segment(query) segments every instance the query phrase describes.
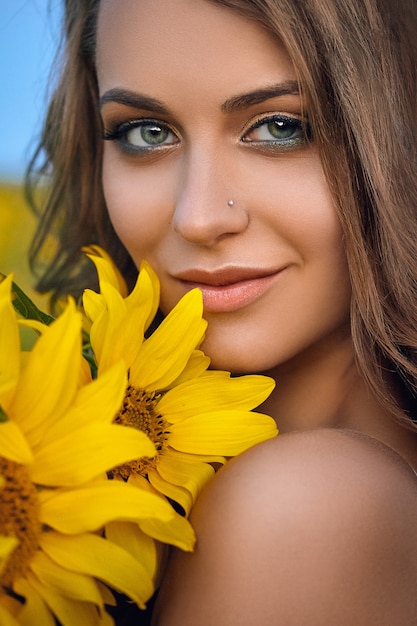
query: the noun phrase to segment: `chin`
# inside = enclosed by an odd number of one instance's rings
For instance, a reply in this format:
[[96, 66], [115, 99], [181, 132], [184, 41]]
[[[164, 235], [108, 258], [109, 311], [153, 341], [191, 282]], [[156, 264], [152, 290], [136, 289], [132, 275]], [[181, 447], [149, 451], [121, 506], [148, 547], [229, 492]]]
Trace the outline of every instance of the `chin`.
[[260, 369], [253, 368], [253, 364], [249, 365], [231, 365], [230, 362], [221, 360], [217, 362], [215, 360], [211, 360], [211, 363], [209, 369], [214, 370], [230, 372], [232, 376], [239, 376], [255, 374], [264, 374], [266, 370]]
[[210, 341], [204, 341], [201, 348], [210, 359], [211, 361], [210, 369], [228, 371], [235, 375], [254, 374], [262, 373], [274, 366], [267, 359], [261, 358], [259, 354], [257, 359], [253, 352], [248, 348], [243, 349], [235, 346], [224, 345], [221, 349], [212, 345]]

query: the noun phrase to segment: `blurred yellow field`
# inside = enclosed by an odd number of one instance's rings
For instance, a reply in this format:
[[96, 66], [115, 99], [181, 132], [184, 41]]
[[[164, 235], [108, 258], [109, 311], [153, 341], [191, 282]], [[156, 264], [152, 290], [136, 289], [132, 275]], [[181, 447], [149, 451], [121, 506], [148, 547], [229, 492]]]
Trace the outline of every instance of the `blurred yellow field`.
[[21, 185], [16, 184], [0, 183], [0, 272], [7, 274], [13, 272], [15, 281], [32, 298], [36, 301], [39, 306], [46, 307], [45, 299], [36, 294], [33, 289], [33, 279], [30, 273], [27, 256], [30, 242], [36, 226], [36, 219], [26, 203]]

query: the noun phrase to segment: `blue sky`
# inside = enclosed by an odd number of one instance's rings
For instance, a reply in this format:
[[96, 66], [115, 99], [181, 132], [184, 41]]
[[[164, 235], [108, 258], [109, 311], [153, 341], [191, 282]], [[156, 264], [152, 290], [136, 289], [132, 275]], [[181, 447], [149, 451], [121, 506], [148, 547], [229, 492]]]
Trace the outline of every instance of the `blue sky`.
[[0, 0], [0, 118], [1, 122], [0, 145], [0, 179], [21, 179], [28, 157], [31, 145], [40, 132], [40, 124], [45, 108], [45, 96], [48, 83], [48, 74], [59, 37], [60, 0]]

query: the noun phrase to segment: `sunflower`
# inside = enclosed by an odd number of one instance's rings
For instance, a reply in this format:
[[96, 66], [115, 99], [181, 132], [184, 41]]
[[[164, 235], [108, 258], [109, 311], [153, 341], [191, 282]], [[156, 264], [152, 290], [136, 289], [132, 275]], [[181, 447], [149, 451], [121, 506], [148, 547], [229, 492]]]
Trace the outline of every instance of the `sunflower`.
[[273, 437], [278, 433], [273, 418], [251, 411], [263, 402], [273, 389], [274, 381], [264, 376], [250, 376], [232, 377], [226, 372], [208, 370], [210, 361], [198, 348], [204, 336], [207, 324], [202, 317], [203, 309], [201, 292], [195, 288], [185, 295], [151, 335], [146, 338], [145, 334], [157, 311], [159, 299], [159, 281], [147, 262], [142, 263], [137, 282], [130, 295], [123, 297], [119, 287], [119, 279], [110, 262], [97, 248], [88, 248], [87, 253], [96, 266], [99, 276], [100, 294], [86, 289], [83, 302], [87, 316], [91, 321], [91, 343], [101, 374], [118, 359], [124, 358], [129, 375], [123, 402], [115, 422], [144, 431], [155, 445], [157, 452], [154, 457], [143, 457], [120, 465], [111, 472], [113, 476], [142, 486], [146, 478], [154, 489], [179, 504], [187, 516], [201, 490], [214, 471], [212, 463], [220, 463], [259, 442]]
[[[127, 595], [142, 608], [154, 591], [155, 538], [167, 541], [187, 550], [193, 549], [194, 536], [191, 527], [163, 498], [145, 489], [140, 490], [119, 481], [108, 481], [106, 472], [143, 455], [150, 459], [156, 454], [155, 446], [143, 432], [114, 424], [113, 419], [121, 405], [126, 386], [126, 368], [122, 361], [117, 361], [95, 380], [80, 385], [85, 375], [82, 365], [81, 342], [81, 316], [71, 300], [60, 317], [49, 326], [22, 321], [41, 332], [31, 352], [21, 353], [18, 322], [11, 300], [11, 276], [0, 283], [0, 342], [3, 357], [0, 366], [0, 623], [5, 626], [54, 625], [56, 617], [63, 626], [110, 625], [112, 620], [105, 610], [105, 604], [114, 602], [109, 587]], [[102, 528], [121, 519], [152, 535], [142, 541], [140, 554], [127, 552], [116, 542], [103, 537]]]

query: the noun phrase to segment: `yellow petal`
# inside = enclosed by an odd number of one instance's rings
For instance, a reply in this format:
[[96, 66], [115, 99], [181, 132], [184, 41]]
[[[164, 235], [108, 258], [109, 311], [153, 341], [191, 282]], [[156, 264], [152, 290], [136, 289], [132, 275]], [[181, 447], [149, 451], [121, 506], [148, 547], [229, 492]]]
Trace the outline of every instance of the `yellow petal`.
[[89, 481], [116, 466], [142, 456], [152, 457], [155, 453], [155, 446], [144, 433], [136, 429], [123, 426], [91, 423], [69, 434], [57, 441], [53, 441], [38, 451], [31, 469], [32, 480], [40, 485], [53, 486], [59, 485], [64, 486], [76, 485]]
[[[100, 296], [106, 303], [105, 311], [93, 321], [90, 334], [91, 342], [99, 367], [100, 372], [104, 371], [116, 360], [123, 358], [128, 369], [141, 348], [143, 340], [146, 321], [148, 317], [153, 298], [151, 282], [148, 275], [144, 273], [139, 279], [143, 294], [135, 291], [129, 297], [123, 300], [118, 292], [108, 283], [102, 283]], [[131, 302], [129, 298], [137, 298]]]
[[191, 355], [184, 369], [180, 374], [168, 387], [169, 389], [181, 384], [191, 379], [201, 376], [208, 368], [210, 364], [210, 358], [203, 353], [202, 351], [198, 350], [194, 350]]
[[41, 335], [45, 333], [48, 329], [48, 325], [42, 322], [36, 320], [30, 319], [19, 319], [18, 321], [18, 325], [21, 326], [29, 328], [36, 331], [39, 335]]
[[85, 421], [91, 418], [95, 406], [94, 419], [98, 419], [104, 423], [111, 423], [121, 406], [126, 388], [127, 384], [127, 374], [124, 362], [120, 361], [114, 363], [110, 369], [104, 374], [100, 376], [88, 385], [81, 388], [74, 399], [71, 410], [78, 414], [83, 413], [90, 416]]
[[[105, 480], [93, 484], [88, 488], [74, 489], [48, 494], [42, 503], [41, 512], [41, 518], [42, 522], [65, 534], [74, 534], [93, 531], [114, 520], [125, 520], [139, 523], [145, 519], [157, 519], [168, 525], [176, 514], [167, 501], [159, 496], [116, 480]], [[71, 516], [65, 513], [71, 510]], [[166, 532], [169, 533], [169, 527]]]
[[140, 263], [140, 270], [139, 274], [145, 272], [147, 273], [150, 279], [152, 284], [153, 298], [149, 313], [148, 319], [146, 320], [145, 329], [147, 329], [155, 317], [159, 306], [160, 294], [160, 283], [157, 275], [154, 271], [152, 267], [144, 260]]
[[275, 437], [277, 433], [276, 423], [271, 417], [257, 413], [236, 410], [232, 411], [223, 410], [200, 415], [195, 415], [175, 424], [171, 431], [169, 442], [172, 447], [183, 452], [190, 451], [196, 454], [210, 454], [210, 452], [227, 456], [233, 456], [262, 441]]
[[127, 288], [126, 283], [121, 273], [112, 259], [104, 249], [96, 245], [92, 245], [83, 248], [83, 250], [96, 266], [99, 276], [100, 281], [105, 280], [112, 283], [120, 292], [124, 298], [127, 294]]
[[213, 467], [206, 463], [189, 460], [181, 461], [178, 458], [170, 457], [169, 449], [166, 454], [160, 457], [157, 467], [157, 471], [163, 479], [169, 482], [186, 488], [192, 495], [195, 501], [201, 490], [212, 477], [214, 473]]
[[139, 525], [142, 531], [161, 542], [173, 545], [185, 551], [192, 551], [195, 543], [195, 534], [193, 528], [187, 519], [176, 513], [168, 525], [157, 519], [145, 519], [140, 521]]
[[10, 275], [3, 280], [0, 284], [0, 343], [2, 356], [0, 363], [0, 406], [6, 413], [13, 397], [18, 379], [20, 366], [20, 340], [16, 316], [11, 300], [11, 292], [12, 276]]
[[5, 422], [0, 422], [0, 455], [12, 461], [25, 465], [31, 463], [33, 460], [32, 452], [25, 438], [17, 424], [12, 421], [7, 421]]
[[162, 478], [157, 471], [149, 471], [148, 478], [151, 484], [155, 489], [157, 491], [180, 505], [187, 517], [194, 503], [194, 500], [190, 491], [182, 487], [171, 483]]
[[[129, 299], [126, 283], [116, 265], [106, 251], [99, 247], [94, 245], [84, 248], [84, 251], [94, 263], [98, 272], [100, 285], [105, 282], [112, 284], [120, 293], [123, 298]], [[151, 280], [153, 288], [153, 294], [150, 312], [147, 321], [146, 328], [154, 317], [158, 308], [159, 300], [159, 281], [155, 273], [147, 262], [143, 261], [140, 266], [140, 273], [147, 273]], [[97, 316], [94, 316], [90, 319], [93, 319]], [[138, 285], [138, 280], [135, 289]]]
[[0, 575], [4, 569], [10, 555], [17, 546], [19, 544], [19, 540], [15, 537], [11, 536], [0, 536]]
[[108, 283], [101, 283], [101, 296], [106, 302], [106, 312], [93, 321], [90, 335], [92, 344], [99, 366], [99, 371], [104, 371], [113, 361], [122, 357], [129, 368], [142, 346], [146, 324], [153, 304], [153, 290], [149, 275], [145, 271], [139, 275], [135, 289], [129, 297], [124, 300]]
[[94, 579], [89, 576], [63, 568], [52, 560], [45, 552], [38, 551], [32, 559], [30, 565], [31, 570], [42, 584], [53, 589], [59, 594], [69, 598], [92, 603], [100, 607], [104, 607], [101, 594]]
[[106, 611], [101, 614], [98, 626], [115, 626], [115, 622], [111, 616], [110, 616]]
[[93, 320], [90, 333], [90, 339], [92, 347], [101, 371], [107, 370], [115, 360], [119, 360], [123, 353], [124, 344], [121, 338], [120, 333], [126, 318], [126, 306], [124, 301], [120, 294], [113, 286], [108, 283], [102, 283], [100, 296], [106, 305], [103, 310], [97, 318]]
[[96, 581], [102, 597], [103, 603], [110, 606], [116, 606], [117, 602], [114, 596], [108, 587], [99, 581]]
[[[195, 542], [195, 536], [193, 528], [185, 518], [179, 515], [174, 510], [174, 516], [168, 523], [156, 519], [142, 520], [139, 523], [141, 529], [147, 534], [161, 542], [171, 544], [188, 551], [192, 550]], [[136, 475], [129, 478], [129, 485], [135, 485], [135, 487], [161, 497], [160, 492], [156, 489], [142, 476]]]
[[54, 560], [63, 567], [88, 575], [96, 577], [118, 591], [127, 595], [135, 601], [141, 608], [145, 608], [145, 602], [152, 596], [154, 589], [152, 582], [147, 576], [146, 570], [133, 556], [118, 546], [99, 536], [87, 534], [72, 536], [65, 536], [51, 531], [42, 535], [41, 541], [42, 549]]
[[94, 320], [98, 318], [106, 309], [106, 304], [101, 295], [97, 293], [90, 289], [85, 289], [82, 296], [82, 301], [84, 310], [89, 320]]
[[151, 319], [153, 319], [155, 298], [153, 285], [149, 273], [143, 269], [139, 275], [135, 288], [125, 301], [126, 307], [126, 317], [122, 328], [119, 328], [119, 334], [122, 334], [122, 340], [124, 347], [123, 355], [129, 368], [130, 368], [143, 344], [144, 334]]
[[[44, 626], [56, 626], [56, 622], [47, 606], [42, 598], [26, 578], [21, 578], [15, 582], [13, 587], [15, 592], [25, 598], [25, 602], [19, 614], [19, 626], [33, 626], [37, 624]], [[29, 581], [32, 577], [29, 573]]]
[[180, 463], [184, 461], [191, 462], [202, 463], [200, 462], [225, 464], [227, 460], [225, 456], [214, 455], [210, 454], [205, 455], [201, 454], [194, 454], [191, 452], [183, 452], [169, 448], [169, 455], [171, 459], [178, 460]]
[[166, 388], [180, 375], [192, 353], [202, 340], [207, 324], [202, 318], [202, 296], [200, 290], [194, 289], [186, 294], [168, 315], [157, 329], [143, 344], [137, 359], [131, 369], [131, 380], [135, 386], [153, 391]]
[[58, 440], [62, 437], [75, 430], [94, 421], [98, 423], [111, 424], [121, 406], [127, 384], [127, 373], [123, 361], [114, 364], [111, 368], [90, 383], [81, 388], [77, 393], [70, 409], [60, 420], [55, 420], [50, 426], [43, 439], [43, 444]]
[[92, 604], [75, 600], [64, 596], [58, 593], [52, 588], [41, 583], [36, 577], [28, 575], [28, 579], [31, 585], [58, 619], [62, 626], [80, 626], [81, 623], [84, 626], [97, 626], [98, 622], [98, 613], [96, 607]]
[[115, 271], [115, 267], [113, 263], [108, 261], [108, 260], [95, 255], [87, 254], [88, 258], [93, 261], [96, 268], [98, 274], [100, 287], [105, 282], [110, 283], [116, 290], [120, 292], [121, 283]]
[[137, 561], [141, 562], [151, 579], [155, 582], [157, 573], [158, 559], [158, 550], [155, 541], [149, 536], [141, 531], [139, 527], [136, 523], [128, 522], [112, 522], [106, 525], [105, 531], [107, 540], [108, 540], [129, 552]]
[[0, 622], [1, 626], [21, 626], [21, 622], [17, 621], [9, 611], [9, 610], [0, 603]]
[[[0, 608], [4, 610], [6, 615], [7, 614], [18, 620], [18, 624], [20, 625], [20, 614], [22, 607], [22, 602], [15, 597], [13, 597], [7, 593], [6, 594], [2, 588], [0, 595]], [[3, 624], [0, 618], [0, 624], [4, 625]], [[4, 614], [0, 612], [0, 616]], [[1, 279], [1, 273], [0, 275], [0, 281]]]
[[[147, 534], [161, 542], [171, 544], [188, 551], [192, 550], [195, 542], [195, 536], [193, 528], [185, 518], [179, 515], [174, 510], [174, 516], [167, 525], [164, 521], [152, 520], [141, 520], [139, 524], [141, 529]], [[152, 486], [148, 480], [141, 476], [136, 475], [129, 478], [129, 485], [134, 485], [135, 487], [161, 497], [161, 493]]]
[[185, 459], [177, 457], [179, 455], [171, 455], [171, 450], [167, 450], [165, 454], [160, 458], [156, 469], [149, 472], [148, 478], [152, 485], [159, 491], [179, 504], [184, 510], [187, 517], [190, 512], [191, 508], [202, 490], [214, 473], [213, 467], [207, 463], [201, 462], [198, 457], [192, 459], [189, 454]]
[[158, 409], [172, 424], [189, 416], [201, 413], [202, 398], [204, 398], [204, 413], [212, 412], [221, 408], [250, 410], [260, 405], [273, 390], [275, 383], [272, 379], [265, 376], [249, 375], [233, 378], [226, 372], [210, 371], [199, 377], [188, 381], [169, 390], [161, 399], [158, 404]]
[[90, 366], [86, 359], [83, 357], [81, 360], [81, 366], [79, 380], [79, 386], [81, 387], [88, 384], [92, 381], [92, 376]]
[[71, 302], [62, 315], [52, 323], [36, 343], [30, 354], [27, 365], [21, 375], [12, 406], [14, 419], [18, 420], [31, 444], [35, 445], [41, 438], [46, 425], [51, 418], [56, 419], [67, 410], [74, 396], [78, 384], [81, 359], [81, 316], [75, 309], [75, 305]]

